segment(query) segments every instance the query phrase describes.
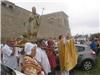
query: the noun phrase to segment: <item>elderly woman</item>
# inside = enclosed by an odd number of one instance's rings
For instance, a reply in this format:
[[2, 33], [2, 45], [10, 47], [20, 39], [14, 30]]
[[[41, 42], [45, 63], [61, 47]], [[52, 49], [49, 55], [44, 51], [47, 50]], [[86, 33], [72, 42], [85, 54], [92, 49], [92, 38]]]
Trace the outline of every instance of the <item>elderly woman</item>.
[[22, 71], [27, 75], [45, 75], [43, 70], [42, 69], [41, 65], [38, 63], [34, 56], [35, 56], [36, 52], [36, 45], [31, 43], [26, 43], [25, 46], [25, 55], [24, 60], [22, 64]]

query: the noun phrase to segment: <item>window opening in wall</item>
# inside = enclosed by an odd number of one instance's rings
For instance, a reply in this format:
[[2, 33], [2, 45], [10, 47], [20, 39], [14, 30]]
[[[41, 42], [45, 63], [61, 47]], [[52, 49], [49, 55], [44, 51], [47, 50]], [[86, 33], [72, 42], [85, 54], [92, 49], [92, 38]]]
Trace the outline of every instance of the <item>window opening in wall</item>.
[[2, 5], [4, 6], [8, 5], [6, 3], [2, 2]]
[[11, 5], [8, 6], [10, 7], [8, 8], [13, 9], [13, 6]]

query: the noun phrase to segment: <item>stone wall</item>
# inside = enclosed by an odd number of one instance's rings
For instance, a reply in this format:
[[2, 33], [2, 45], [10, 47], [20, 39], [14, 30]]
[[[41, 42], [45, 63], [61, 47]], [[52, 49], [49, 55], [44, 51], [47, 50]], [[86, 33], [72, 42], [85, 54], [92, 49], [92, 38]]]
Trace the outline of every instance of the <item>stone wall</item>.
[[29, 15], [31, 12], [22, 8], [21, 8], [10, 2], [6, 1], [2, 1], [1, 4], [1, 35], [2, 41], [4, 39], [5, 40], [11, 38], [15, 38], [20, 36], [25, 32], [25, 28], [24, 25], [25, 27], [24, 23], [27, 19]]
[[[3, 40], [12, 39], [10, 38], [15, 38], [19, 37], [25, 33], [26, 29], [25, 24], [23, 23], [28, 23], [25, 21], [27, 21], [31, 12], [20, 7], [19, 7], [12, 3], [7, 1], [2, 1], [1, 4], [1, 39]], [[51, 37], [56, 38], [60, 35], [62, 34], [71, 35], [68, 21], [68, 17], [65, 13], [61, 11], [62, 12], [57, 12], [49, 14], [43, 15], [40, 17], [40, 25], [37, 37], [39, 39], [43, 38], [47, 38]]]
[[45, 15], [41, 16], [41, 24], [39, 29], [38, 36], [36, 37], [41, 38], [50, 38], [48, 37], [56, 38], [60, 35], [62, 34], [71, 35], [68, 21], [68, 17], [65, 13], [61, 11], [62, 12], [57, 12]]

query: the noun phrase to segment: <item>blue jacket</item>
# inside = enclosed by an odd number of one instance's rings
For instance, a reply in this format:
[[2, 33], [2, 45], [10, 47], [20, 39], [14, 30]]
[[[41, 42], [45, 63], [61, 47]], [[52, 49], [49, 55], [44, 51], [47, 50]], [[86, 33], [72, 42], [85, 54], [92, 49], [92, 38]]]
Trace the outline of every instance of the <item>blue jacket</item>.
[[96, 43], [94, 42], [93, 41], [90, 45], [91, 50], [92, 49], [96, 49], [97, 47]]

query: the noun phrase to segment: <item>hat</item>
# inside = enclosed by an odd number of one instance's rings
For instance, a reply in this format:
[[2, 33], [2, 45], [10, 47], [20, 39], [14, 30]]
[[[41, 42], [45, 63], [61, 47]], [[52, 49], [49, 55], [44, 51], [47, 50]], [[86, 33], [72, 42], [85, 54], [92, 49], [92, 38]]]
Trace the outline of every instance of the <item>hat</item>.
[[24, 49], [25, 47], [25, 54], [30, 55], [32, 50], [32, 48], [34, 48], [38, 46], [35, 44], [33, 44], [29, 42], [30, 43], [26, 43]]

